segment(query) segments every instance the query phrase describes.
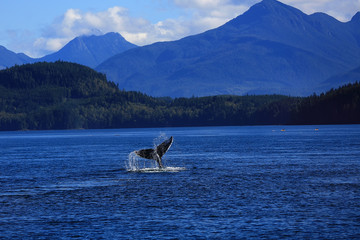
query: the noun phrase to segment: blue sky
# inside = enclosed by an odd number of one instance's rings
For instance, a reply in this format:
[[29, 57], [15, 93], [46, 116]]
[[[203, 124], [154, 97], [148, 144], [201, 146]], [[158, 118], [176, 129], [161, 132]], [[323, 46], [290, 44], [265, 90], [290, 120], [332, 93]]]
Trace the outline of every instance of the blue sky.
[[[260, 0], [122, 0], [63, 0], [59, 1], [47, 0], [0, 0], [0, 44], [12, 51], [25, 53], [33, 57], [39, 57], [58, 50], [74, 37], [81, 35], [100, 34], [112, 31], [121, 33], [128, 41], [140, 45], [144, 45], [159, 41], [174, 40], [220, 26], [231, 19], [241, 14]], [[285, 0], [281, 2], [298, 8], [307, 14], [322, 11], [342, 21], [349, 21], [354, 14], [360, 10], [360, 0]]]

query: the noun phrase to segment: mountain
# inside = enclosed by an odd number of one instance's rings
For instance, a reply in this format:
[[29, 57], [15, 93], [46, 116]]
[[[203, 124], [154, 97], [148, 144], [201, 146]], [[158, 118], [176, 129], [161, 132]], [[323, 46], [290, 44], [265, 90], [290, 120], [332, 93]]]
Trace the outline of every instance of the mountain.
[[81, 64], [91, 67], [95, 67], [107, 59], [115, 55], [123, 52], [137, 46], [127, 41], [118, 33], [109, 33], [99, 36], [91, 35], [93, 36], [83, 36], [77, 37], [72, 40], [57, 52], [45, 56], [41, 58], [31, 58], [22, 53], [17, 54], [9, 50], [4, 47], [0, 46], [0, 69], [2, 69], [16, 65], [20, 65], [28, 63], [41, 62], [54, 62], [60, 60]]
[[335, 88], [343, 85], [346, 84], [358, 82], [360, 82], [360, 66], [356, 68], [351, 70], [344, 73], [338, 74], [329, 78], [326, 80], [321, 84], [321, 88], [327, 88], [325, 89]]
[[31, 62], [32, 59], [26, 55], [22, 53], [15, 53], [9, 50], [2, 46], [0, 46], [0, 70], [5, 68], [13, 66], [17, 64], [18, 65]]
[[95, 67], [108, 58], [125, 51], [129, 49], [137, 47], [137, 46], [127, 41], [118, 33], [112, 33], [114, 32], [99, 36], [91, 35], [93, 36], [83, 36], [77, 37], [64, 46], [64, 47], [57, 52], [46, 56], [37, 60], [38, 61], [53, 62], [59, 60], [67, 61], [77, 63], [91, 67]]
[[312, 93], [320, 87], [321, 83], [330, 77], [350, 70], [360, 65], [360, 14], [356, 14], [350, 22], [343, 23], [324, 13], [306, 14], [297, 9], [274, 0], [264, 0], [251, 7], [248, 11], [218, 28], [196, 35], [187, 37], [176, 41], [162, 42], [130, 50], [112, 57], [99, 65], [96, 69], [106, 74], [110, 80], [118, 83], [121, 88], [143, 92], [153, 96], [170, 96], [174, 97], [215, 95], [220, 94], [263, 94], [271, 93], [297, 95], [307, 95]]

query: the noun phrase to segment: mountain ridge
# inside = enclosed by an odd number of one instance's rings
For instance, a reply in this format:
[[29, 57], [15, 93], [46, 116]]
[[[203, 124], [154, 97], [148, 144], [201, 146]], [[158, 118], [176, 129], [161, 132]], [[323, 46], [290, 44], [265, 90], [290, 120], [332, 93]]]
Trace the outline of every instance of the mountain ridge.
[[27, 63], [32, 61], [32, 59], [26, 55], [22, 53], [15, 53], [2, 46], [0, 46], [0, 70], [9, 67], [11, 67], [15, 65], [19, 65]]
[[60, 60], [73, 62], [89, 66], [106, 74], [110, 80], [116, 82], [122, 89], [140, 91], [153, 96], [163, 96], [182, 97], [227, 94], [243, 95], [248, 94], [279, 94], [303, 96], [316, 92], [321, 92], [348, 82], [343, 76], [336, 86], [330, 86], [337, 81], [327, 80], [349, 72], [360, 65], [360, 12], [356, 13], [349, 22], [342, 22], [324, 13], [316, 13], [308, 15], [298, 9], [275, 0], [264, 0], [249, 8], [249, 10], [219, 27], [174, 41], [160, 42], [141, 47], [129, 43], [128, 49], [123, 49], [118, 53], [122, 41], [128, 42], [118, 33], [108, 33], [101, 36], [80, 36], [75, 38], [57, 52], [34, 60], [24, 54], [17, 54], [0, 46], [0, 69], [20, 64], [42, 61], [52, 62]]
[[224, 94], [260, 94], [273, 93], [305, 96], [312, 93], [319, 83], [328, 78], [339, 73], [349, 70], [360, 64], [360, 49], [353, 24], [343, 23], [326, 14], [316, 14], [308, 15], [297, 9], [274, 0], [265, 0], [256, 4], [243, 14], [233, 19], [221, 26], [196, 35], [190, 36], [174, 41], [157, 43], [131, 50], [114, 56], [99, 65], [96, 69], [106, 74], [110, 80], [116, 82], [125, 89], [141, 91], [154, 96], [172, 96], [177, 97], [200, 96]]
[[341, 86], [345, 83], [349, 83], [352, 84], [358, 82], [360, 82], [360, 66], [359, 66], [355, 68], [350, 70], [350, 71], [343, 72], [333, 76], [327, 79], [323, 82], [322, 83], [323, 88], [331, 89], [332, 88], [336, 88]]
[[54, 62], [59, 60], [73, 62], [94, 68], [95, 67], [108, 58], [112, 56], [125, 51], [129, 49], [137, 47], [137, 46], [125, 40], [119, 33], [110, 32], [103, 35], [84, 35], [74, 38], [58, 51], [39, 58], [32, 58], [22, 53], [15, 53], [0, 45], [0, 69], [28, 63], [41, 62]]
[[72, 40], [61, 49], [55, 53], [51, 54], [39, 59], [39, 61], [53, 62], [54, 61], [60, 60], [78, 63], [94, 68], [95, 67], [108, 58], [112, 56], [125, 51], [129, 49], [137, 47], [137, 46], [125, 40], [119, 33], [110, 32], [100, 36], [93, 35], [89, 36], [81, 36], [77, 37]]

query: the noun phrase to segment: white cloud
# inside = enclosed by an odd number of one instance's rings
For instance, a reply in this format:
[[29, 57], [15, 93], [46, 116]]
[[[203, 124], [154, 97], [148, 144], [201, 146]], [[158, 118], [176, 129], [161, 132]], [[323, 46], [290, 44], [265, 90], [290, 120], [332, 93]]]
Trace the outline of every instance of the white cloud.
[[[97, 35], [109, 32], [118, 32], [131, 42], [138, 45], [145, 45], [160, 41], [175, 40], [189, 35], [196, 34], [221, 25], [244, 12], [252, 5], [253, 5], [261, 0], [167, 0], [172, 2], [182, 10], [183, 16], [176, 18], [166, 19], [153, 23], [143, 18], [131, 16], [128, 10], [122, 7], [116, 6], [100, 12], [83, 12], [77, 9], [68, 9], [63, 16], [58, 18], [48, 27], [43, 31], [42, 36], [35, 41], [33, 45], [37, 52], [32, 55], [44, 55], [58, 50], [62, 47], [69, 41], [77, 36], [94, 34]], [[343, 21], [349, 20], [356, 12], [360, 10], [360, 0], [286, 0], [282, 0], [283, 3], [296, 7], [308, 14], [321, 11], [329, 14]]]
[[58, 50], [64, 46], [67, 42], [71, 40], [72, 39], [66, 38], [47, 38], [41, 37], [36, 40], [33, 45], [36, 49], [42, 49], [42, 51], [50, 52]]
[[350, 20], [353, 15], [358, 11], [360, 11], [360, 0], [316, 0], [282, 0], [283, 3], [293, 6], [299, 9], [308, 14], [311, 14], [317, 12], [323, 12], [329, 15], [334, 17], [340, 21], [346, 22]]
[[72, 39], [78, 36], [104, 33], [111, 32], [119, 32], [124, 38], [133, 43], [141, 46], [159, 41], [175, 40], [189, 35], [199, 33], [221, 25], [245, 11], [249, 7], [245, 5], [235, 5], [229, 0], [173, 0], [176, 6], [183, 8], [184, 12], [187, 17], [182, 17], [162, 20], [156, 23], [152, 23], [145, 19], [132, 17], [129, 13], [127, 9], [117, 6], [113, 7], [101, 12], [82, 12], [77, 9], [68, 9], [63, 16], [59, 17], [48, 27], [43, 31], [42, 36], [37, 39], [34, 43], [34, 48], [39, 50], [34, 55], [44, 55], [58, 50]]
[[189, 33], [180, 28], [178, 21], [171, 19], [162, 21], [154, 24], [142, 18], [134, 18], [129, 15], [127, 9], [116, 6], [101, 12], [88, 12], [84, 13], [77, 9], [70, 9], [61, 17], [55, 20], [53, 24], [52, 24], [43, 31], [42, 37], [38, 38], [34, 43], [34, 47], [39, 50], [42, 55], [59, 50], [62, 47], [69, 41], [74, 38], [81, 35], [89, 35], [93, 34], [97, 35], [109, 32], [118, 32], [124, 36], [129, 41], [139, 45], [143, 45], [155, 42], [161, 40], [171, 40], [181, 35], [176, 32], [176, 29], [180, 29], [180, 33]]
[[[315, 12], [324, 12], [336, 18], [341, 21], [349, 21], [354, 14], [358, 11], [360, 11], [360, 0], [290, 0], [280, 0], [280, 2], [293, 6], [308, 14], [311, 14]], [[172, 0], [176, 5], [180, 7], [192, 9], [197, 12], [204, 16], [205, 15], [211, 18], [213, 10], [217, 10], [222, 13], [226, 16], [230, 17], [234, 14], [240, 15], [242, 13], [248, 8], [261, 0]]]
[[174, 3], [179, 6], [189, 8], [200, 8], [204, 9], [215, 8], [221, 6], [230, 4], [228, 0], [174, 0]]
[[[31, 41], [36, 38], [36, 36], [33, 31], [27, 30], [20, 30], [16, 29], [18, 30], [8, 30], [0, 32], [1, 36], [5, 37], [4, 38], [5, 45], [8, 49], [17, 53], [21, 52], [26, 54], [30, 56], [36, 55], [33, 50], [33, 45]], [[28, 40], [30, 41], [24, 41], [24, 39]]]
[[[246, 1], [217, 0], [173, 0], [176, 5], [183, 8], [187, 9], [193, 12], [192, 16], [193, 16], [192, 22], [197, 25], [197, 29], [205, 30], [217, 27], [221, 25], [235, 17], [241, 14], [249, 8], [250, 4]], [[254, 3], [257, 1], [253, 1]]]

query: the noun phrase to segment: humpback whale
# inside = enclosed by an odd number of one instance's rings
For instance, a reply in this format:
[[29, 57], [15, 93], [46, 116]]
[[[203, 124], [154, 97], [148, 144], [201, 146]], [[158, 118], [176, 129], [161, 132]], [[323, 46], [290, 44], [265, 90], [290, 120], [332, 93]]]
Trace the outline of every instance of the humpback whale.
[[171, 135], [171, 137], [157, 146], [153, 149], [144, 149], [135, 151], [135, 154], [142, 158], [154, 160], [158, 163], [159, 168], [163, 168], [162, 160], [162, 156], [166, 153], [171, 146], [173, 142], [173, 138]]

